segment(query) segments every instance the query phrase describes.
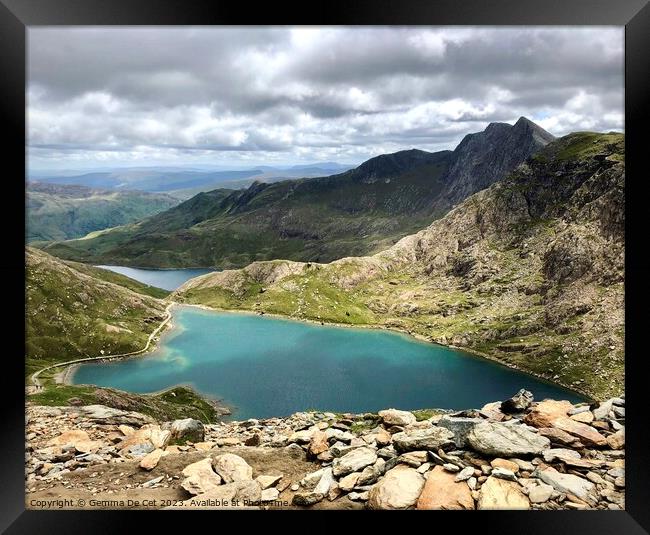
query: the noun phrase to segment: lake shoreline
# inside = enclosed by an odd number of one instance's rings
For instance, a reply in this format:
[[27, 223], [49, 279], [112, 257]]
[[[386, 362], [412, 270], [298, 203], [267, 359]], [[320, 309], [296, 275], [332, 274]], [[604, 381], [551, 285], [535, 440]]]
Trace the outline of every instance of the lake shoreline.
[[353, 329], [374, 329], [391, 332], [407, 336], [423, 343], [435, 345], [479, 357], [509, 369], [513, 369], [536, 378], [551, 385], [562, 388], [580, 396], [591, 402], [595, 400], [589, 394], [580, 390], [549, 379], [541, 375], [509, 363], [504, 362], [492, 355], [473, 349], [435, 342], [422, 335], [397, 327], [390, 327], [380, 324], [365, 324], [355, 325], [324, 320], [316, 320], [308, 318], [297, 318], [275, 313], [264, 312], [263, 314], [250, 310], [227, 309], [211, 307], [200, 304], [181, 303], [175, 302], [179, 305], [201, 309], [211, 312], [237, 313], [258, 316], [267, 316], [276, 319], [280, 319], [288, 321], [295, 321], [324, 326], [332, 326]]
[[[172, 300], [169, 305], [170, 318], [164, 328], [159, 334], [157, 342], [150, 347], [148, 351], [135, 355], [113, 358], [107, 357], [107, 361], [146, 357], [153, 351], [160, 346], [160, 342], [165, 334], [169, 334], [174, 327], [172, 311], [177, 308], [186, 307], [190, 309], [196, 309], [211, 313], [239, 314], [245, 316], [267, 317], [288, 322], [296, 322], [322, 326], [341, 327], [363, 331], [369, 329], [388, 332], [403, 336], [413, 341], [430, 346], [435, 346], [459, 352], [465, 355], [488, 361], [492, 364], [497, 364], [501, 367], [519, 372], [536, 379], [550, 386], [564, 390], [575, 396], [579, 396], [584, 401], [592, 401], [591, 397], [583, 392], [549, 380], [539, 375], [503, 362], [492, 356], [470, 349], [441, 344], [427, 339], [425, 336], [414, 334], [402, 329], [377, 324], [369, 325], [356, 325], [303, 318], [294, 318], [279, 314], [267, 313], [262, 314], [249, 310], [237, 310], [216, 308], [200, 304], [180, 303]], [[66, 384], [74, 385], [74, 378], [78, 365], [73, 365], [63, 372]], [[232, 412], [236, 412], [234, 405]], [[219, 396], [210, 396], [214, 398]]]

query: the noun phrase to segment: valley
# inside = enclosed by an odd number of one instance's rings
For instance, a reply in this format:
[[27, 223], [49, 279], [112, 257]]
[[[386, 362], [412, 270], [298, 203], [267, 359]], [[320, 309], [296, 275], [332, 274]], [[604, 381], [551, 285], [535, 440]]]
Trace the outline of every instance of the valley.
[[33, 243], [47, 241], [80, 238], [90, 233], [133, 222], [170, 208], [177, 204], [177, 200], [167, 195], [133, 191], [112, 191], [73, 185], [58, 185], [36, 182], [29, 182], [26, 189], [27, 211], [27, 225], [26, 242]]

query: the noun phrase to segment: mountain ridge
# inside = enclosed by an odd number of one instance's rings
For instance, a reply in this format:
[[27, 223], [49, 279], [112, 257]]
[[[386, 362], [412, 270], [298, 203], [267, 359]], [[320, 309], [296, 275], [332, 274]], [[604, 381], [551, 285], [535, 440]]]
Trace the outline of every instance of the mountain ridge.
[[493, 183], [545, 145], [546, 138], [521, 120], [514, 125], [489, 126], [485, 131], [467, 136], [455, 151], [428, 152], [415, 149], [374, 157], [354, 169], [326, 177], [266, 183], [255, 183], [243, 191], [216, 190], [194, 197], [168, 211], [129, 226], [119, 227], [94, 238], [47, 245], [46, 250], [60, 257], [84, 262], [159, 267], [209, 266], [226, 267], [241, 267], [253, 261], [280, 258], [308, 261], [325, 262], [351, 255], [361, 255], [383, 250], [405, 235], [415, 232], [446, 213], [457, 200]]

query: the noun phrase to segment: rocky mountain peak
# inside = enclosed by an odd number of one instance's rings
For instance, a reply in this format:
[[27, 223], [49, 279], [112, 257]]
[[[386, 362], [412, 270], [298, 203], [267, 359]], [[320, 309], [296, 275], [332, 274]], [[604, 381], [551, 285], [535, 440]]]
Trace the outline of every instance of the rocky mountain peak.
[[513, 131], [520, 133], [520, 135], [532, 137], [538, 144], [545, 145], [556, 139], [556, 137], [532, 121], [522, 116], [517, 121], [513, 126]]
[[486, 188], [509, 173], [531, 156], [555, 139], [553, 135], [525, 117], [520, 117], [514, 125], [496, 122], [490, 123], [484, 131], [467, 135], [453, 152], [450, 164], [445, 176], [446, 189], [440, 201], [443, 208], [451, 206], [476, 192]]

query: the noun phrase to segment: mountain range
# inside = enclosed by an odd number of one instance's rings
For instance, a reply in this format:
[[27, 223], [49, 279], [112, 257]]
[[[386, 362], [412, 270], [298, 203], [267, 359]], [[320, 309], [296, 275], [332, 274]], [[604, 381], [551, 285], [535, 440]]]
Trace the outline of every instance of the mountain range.
[[254, 261], [282, 258], [292, 260], [327, 262], [350, 255], [365, 255], [388, 248], [404, 236], [418, 231], [446, 213], [460, 201], [498, 181], [553, 140], [554, 136], [523, 116], [514, 125], [493, 122], [482, 132], [467, 135], [453, 151], [428, 152], [414, 149], [375, 157], [350, 170], [325, 177], [254, 183], [245, 190], [218, 189], [201, 193], [170, 209], [138, 222], [107, 230], [83, 239], [48, 244], [44, 249], [59, 257], [85, 262], [150, 267], [242, 267]]
[[335, 172], [345, 171], [353, 166], [330, 162], [296, 165], [285, 167], [263, 166], [247, 169], [227, 169], [223, 170], [168, 167], [122, 168], [81, 173], [77, 172], [61, 172], [57, 173], [39, 172], [32, 173], [30, 181], [59, 185], [74, 185], [100, 189], [120, 191], [142, 191], [154, 193], [164, 193], [180, 200], [185, 200], [198, 193], [218, 188], [242, 189], [247, 187], [255, 181], [268, 182], [297, 178], [326, 176]]
[[[504, 178], [465, 199], [443, 217], [374, 256], [342, 258], [331, 263], [281, 261], [255, 262], [242, 269], [211, 273], [188, 281], [171, 296], [173, 300], [216, 308], [248, 310], [316, 321], [381, 326], [404, 331], [430, 341], [467, 349], [582, 392], [600, 400], [624, 389], [624, 314], [625, 190], [624, 135], [616, 133], [603, 134], [574, 133], [549, 143]], [[385, 176], [382, 171], [404, 169], [403, 156], [391, 155], [380, 165], [374, 162], [353, 172], [370, 181]], [[430, 162], [431, 155], [416, 153], [407, 158]], [[453, 198], [455, 187], [444, 186], [440, 189]], [[468, 191], [479, 186], [469, 182]]]

